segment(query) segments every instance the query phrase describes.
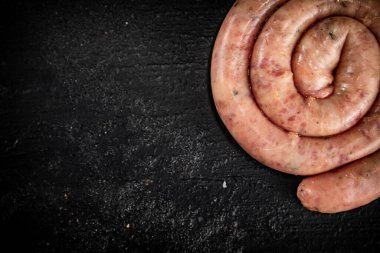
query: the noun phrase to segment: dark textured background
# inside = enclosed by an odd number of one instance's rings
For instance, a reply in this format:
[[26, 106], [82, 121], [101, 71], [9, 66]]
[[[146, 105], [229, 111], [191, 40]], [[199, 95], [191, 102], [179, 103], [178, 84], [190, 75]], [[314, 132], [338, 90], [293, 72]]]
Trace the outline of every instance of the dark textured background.
[[[7, 234], [1, 236], [1, 247], [26, 248], [30, 251], [51, 252], [61, 251], [90, 252], [198, 251], [292, 251], [307, 252], [319, 250], [325, 252], [375, 251], [380, 248], [380, 201], [353, 211], [329, 216], [307, 211], [299, 203], [295, 194], [296, 188], [301, 179], [270, 170], [249, 157], [233, 140], [222, 124], [215, 110], [211, 96], [209, 72], [211, 53], [215, 37], [223, 19], [233, 1], [138, 1], [131, 1], [65, 1], [36, 3], [7, 1], [0, 4], [1, 81], [0, 86], [0, 229]], [[224, 180], [228, 188], [222, 188]]]

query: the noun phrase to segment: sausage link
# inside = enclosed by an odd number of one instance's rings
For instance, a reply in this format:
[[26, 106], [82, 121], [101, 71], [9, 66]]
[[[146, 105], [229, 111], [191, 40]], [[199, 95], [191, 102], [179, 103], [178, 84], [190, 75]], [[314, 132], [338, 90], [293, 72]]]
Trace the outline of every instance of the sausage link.
[[380, 179], [380, 150], [375, 153], [334, 170], [304, 179], [298, 187], [297, 196], [305, 207], [311, 210], [327, 213], [332, 213], [350, 210], [356, 207], [364, 205], [380, 197], [380, 189], [379, 185]]
[[[312, 175], [325, 172], [340, 167], [339, 171], [353, 170], [362, 159], [367, 159], [380, 148], [380, 98], [379, 94], [380, 75], [380, 0], [316, 0], [312, 1], [296, 0], [241, 0], [236, 2], [227, 15], [221, 27], [214, 46], [211, 67], [211, 84], [214, 101], [219, 115], [231, 134], [244, 150], [260, 162], [274, 169], [287, 173], [298, 175]], [[371, 197], [360, 194], [359, 188], [355, 188], [357, 192], [357, 201], [342, 209], [339, 205], [339, 201], [328, 212], [346, 210], [365, 203], [378, 197], [378, 192], [371, 190]], [[323, 191], [314, 189], [307, 191], [309, 184], [306, 178], [301, 189], [314, 194], [298, 194], [305, 206], [324, 211], [311, 201]], [[319, 178], [328, 178], [334, 182], [332, 171], [309, 179], [319, 183]], [[374, 173], [368, 186], [374, 187], [380, 184], [380, 175]], [[379, 159], [373, 159], [374, 168], [380, 164]], [[335, 195], [337, 199], [343, 195]], [[322, 186], [327, 181], [323, 179]]]

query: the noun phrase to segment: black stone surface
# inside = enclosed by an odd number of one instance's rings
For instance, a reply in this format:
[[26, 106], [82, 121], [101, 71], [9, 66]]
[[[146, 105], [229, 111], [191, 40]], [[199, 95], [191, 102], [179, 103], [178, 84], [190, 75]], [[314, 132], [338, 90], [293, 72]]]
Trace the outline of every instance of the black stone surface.
[[11, 246], [14, 253], [19, 247], [32, 252], [202, 252], [215, 251], [238, 252], [380, 252], [380, 201], [350, 212], [328, 215], [309, 212], [301, 206], [295, 195], [296, 187], [302, 178], [283, 174], [269, 169], [250, 157], [235, 143], [222, 124], [215, 110], [211, 96], [209, 72], [213, 43], [221, 23], [233, 1], [177, 1], [173, 0], [107, 1], [62, 1], [50, 1], [2, 1], [0, 5], [0, 75], [0, 209], [1, 247]]

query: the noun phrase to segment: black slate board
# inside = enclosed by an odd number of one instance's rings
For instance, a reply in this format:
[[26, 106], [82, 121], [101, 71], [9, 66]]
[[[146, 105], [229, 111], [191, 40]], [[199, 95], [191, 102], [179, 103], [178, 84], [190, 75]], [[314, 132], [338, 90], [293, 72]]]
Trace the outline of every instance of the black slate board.
[[25, 248], [32, 252], [164, 252], [187, 251], [191, 252], [218, 251], [237, 252], [246, 251], [315, 252], [376, 252], [380, 247], [380, 200], [351, 212], [328, 215], [309, 212], [300, 205], [294, 193], [301, 178], [284, 174], [268, 169], [247, 155], [232, 139], [218, 117], [211, 96], [209, 72], [213, 43], [221, 23], [233, 1], [157, 1], [62, 1], [54, 2], [2, 1], [0, 5], [1, 82], [0, 87], [0, 222], [2, 247]]

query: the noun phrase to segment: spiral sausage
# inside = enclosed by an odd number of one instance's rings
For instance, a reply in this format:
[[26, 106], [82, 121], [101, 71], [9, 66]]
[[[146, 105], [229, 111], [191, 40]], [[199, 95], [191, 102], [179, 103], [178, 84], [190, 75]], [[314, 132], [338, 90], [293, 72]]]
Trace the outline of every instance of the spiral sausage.
[[[380, 109], [380, 98], [379, 94], [380, 76], [380, 0], [316, 0], [312, 1], [298, 0], [238, 0], [230, 10], [221, 27], [214, 46], [211, 68], [211, 81], [213, 97], [218, 113], [229, 131], [242, 148], [257, 160], [270, 167], [283, 172], [298, 175], [307, 175], [322, 174], [304, 179], [298, 189], [298, 196], [305, 207], [322, 212], [337, 212], [351, 209], [370, 202], [380, 196]], [[329, 171], [341, 167], [336, 171]]]

